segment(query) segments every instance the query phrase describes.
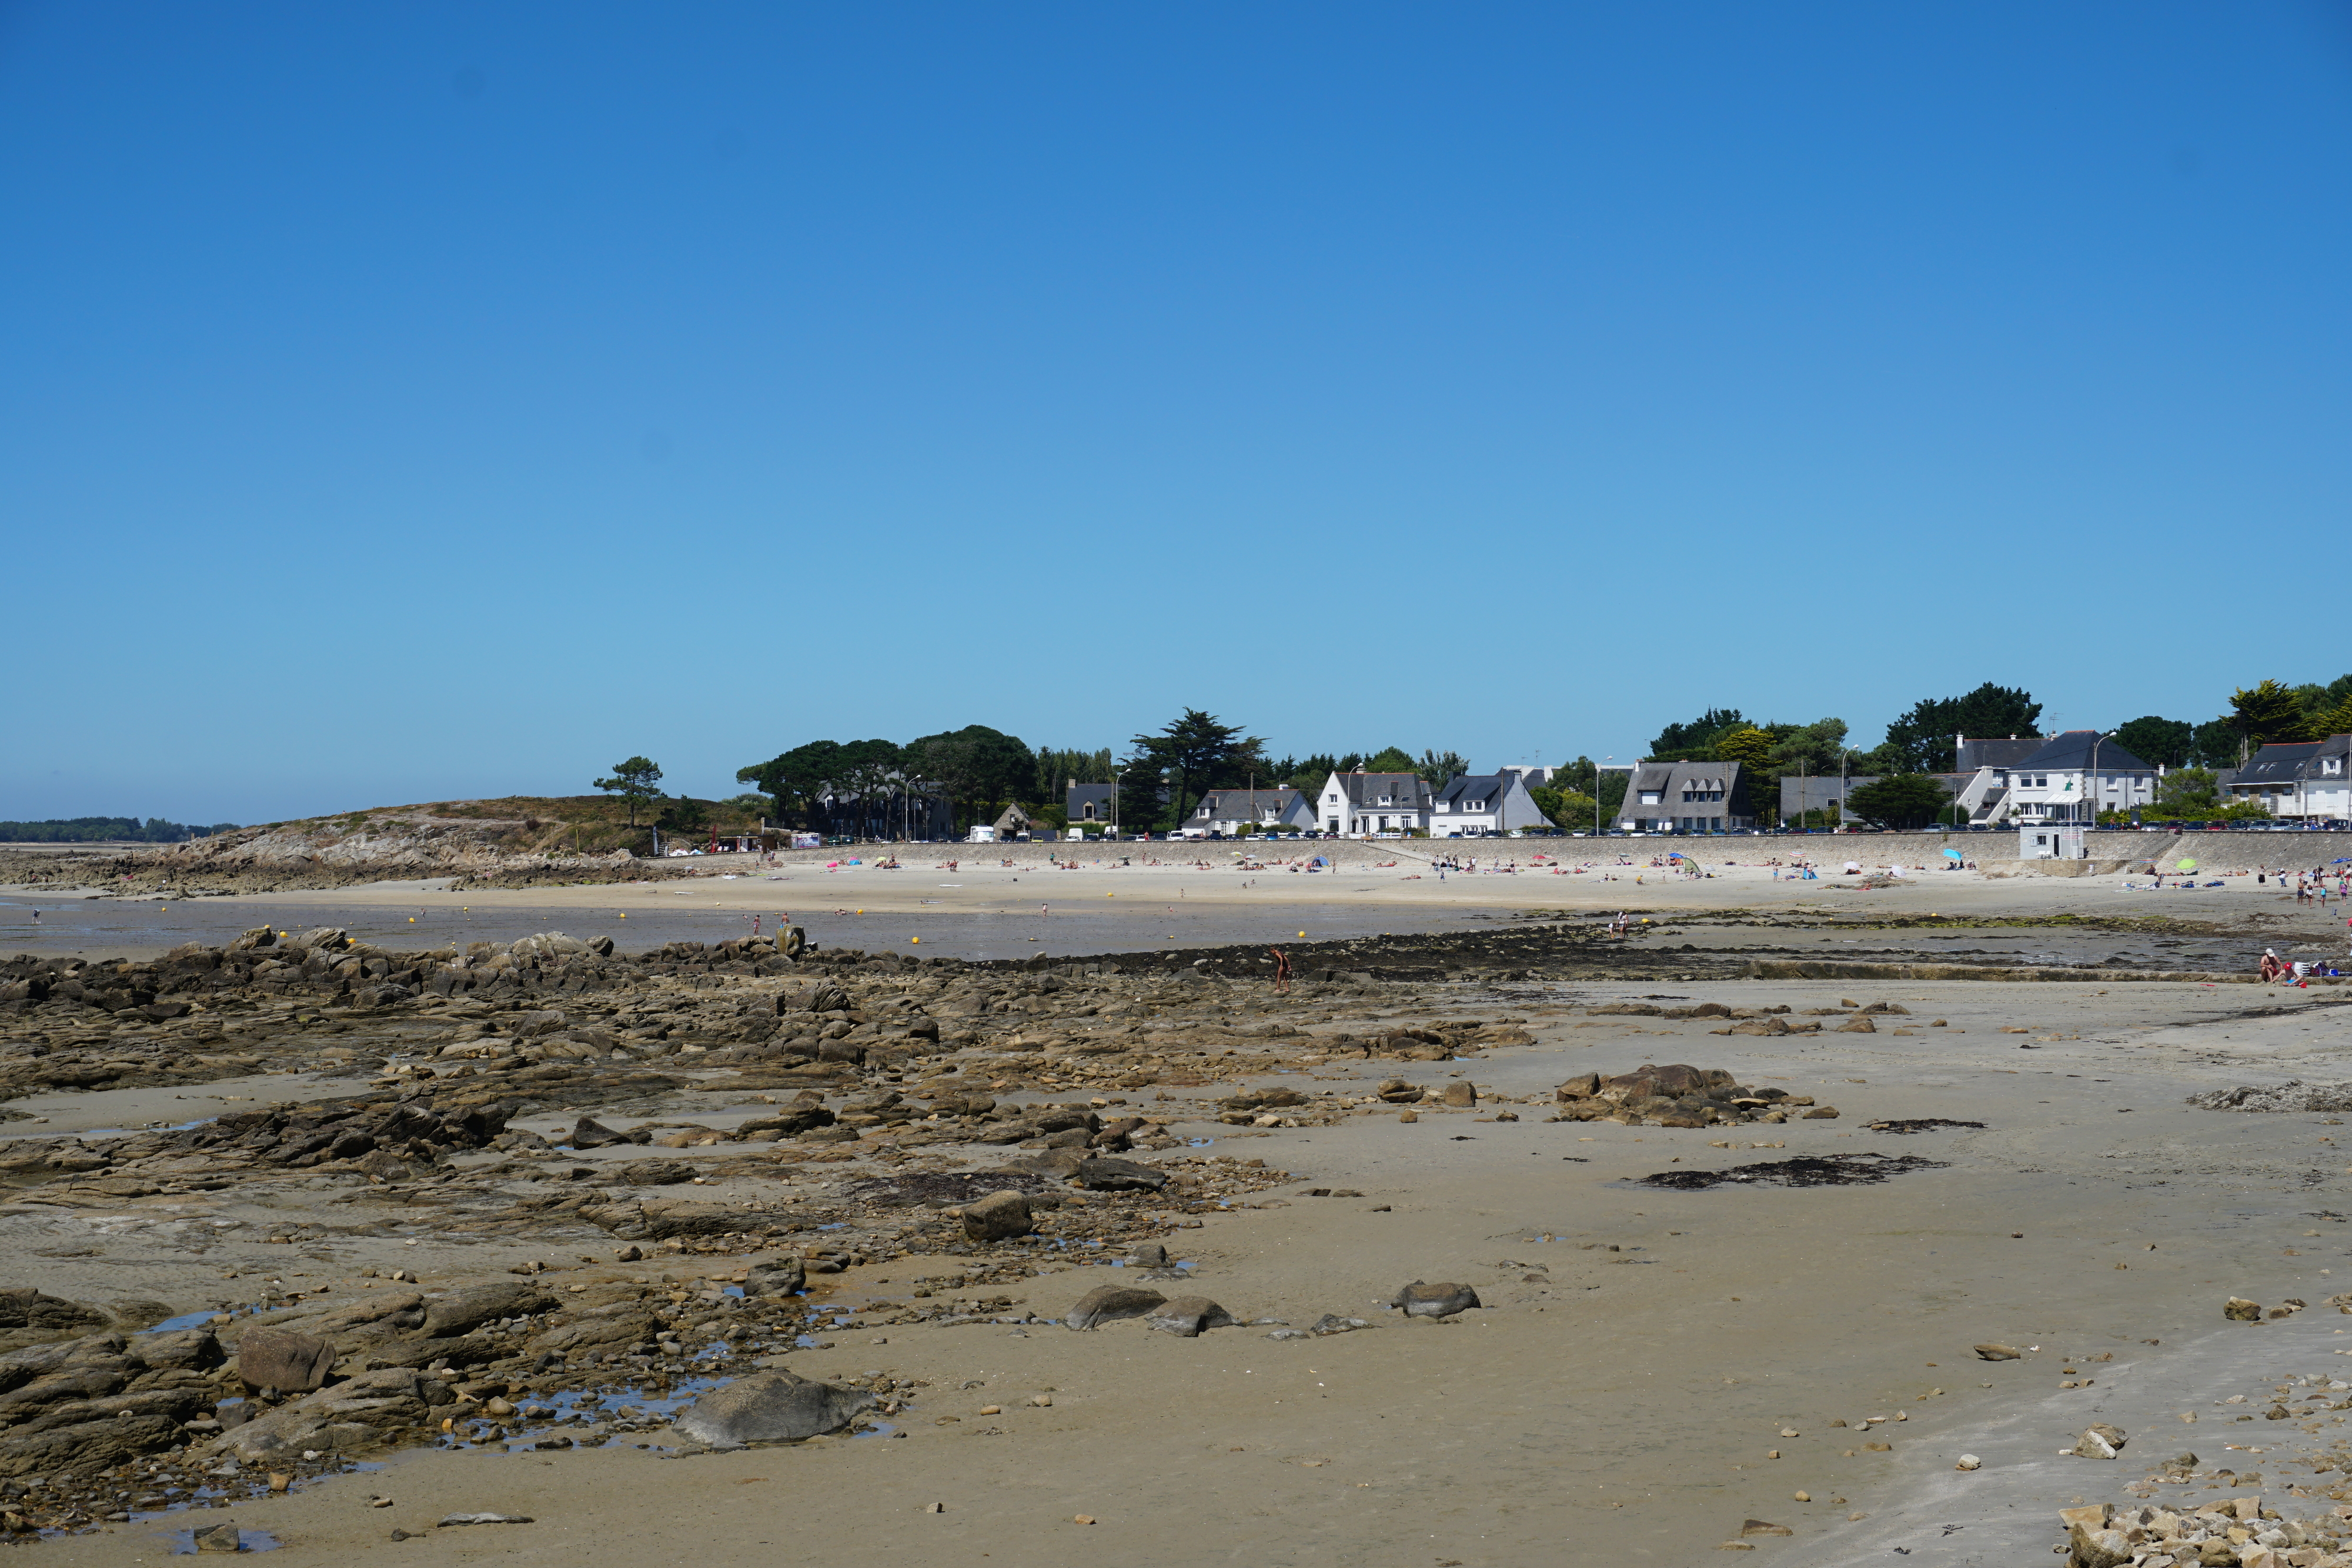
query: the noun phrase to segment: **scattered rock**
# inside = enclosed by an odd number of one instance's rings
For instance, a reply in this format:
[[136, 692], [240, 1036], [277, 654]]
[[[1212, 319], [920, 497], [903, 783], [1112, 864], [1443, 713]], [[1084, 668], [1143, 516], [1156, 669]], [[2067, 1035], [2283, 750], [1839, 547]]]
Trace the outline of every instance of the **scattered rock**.
[[2115, 1459], [2126, 1440], [2121, 1429], [2104, 1424], [2095, 1424], [2085, 1431], [2069, 1452], [2075, 1457], [2101, 1459]]
[[2263, 1310], [2259, 1303], [2243, 1298], [2232, 1296], [2225, 1301], [2224, 1313], [2225, 1319], [2230, 1321], [2260, 1322], [2263, 1320]]

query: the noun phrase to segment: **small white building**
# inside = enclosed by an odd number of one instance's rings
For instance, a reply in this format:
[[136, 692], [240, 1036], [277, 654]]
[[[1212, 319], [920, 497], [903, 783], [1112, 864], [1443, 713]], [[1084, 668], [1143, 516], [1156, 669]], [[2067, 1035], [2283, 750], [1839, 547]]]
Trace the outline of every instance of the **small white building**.
[[2022, 826], [2018, 829], [2019, 844], [2018, 858], [2025, 860], [2052, 859], [2076, 860], [2084, 858], [2084, 831], [2081, 826], [2045, 825], [2041, 827]]
[[1344, 836], [1370, 836], [1425, 831], [1429, 825], [1432, 791], [1427, 782], [1412, 773], [1367, 773], [1360, 771], [1342, 774], [1335, 771], [1318, 793], [1317, 814], [1323, 832]]
[[1549, 824], [1533, 800], [1521, 771], [1508, 770], [1487, 776], [1459, 775], [1435, 792], [1431, 804], [1430, 831], [1433, 837], [1485, 835]]

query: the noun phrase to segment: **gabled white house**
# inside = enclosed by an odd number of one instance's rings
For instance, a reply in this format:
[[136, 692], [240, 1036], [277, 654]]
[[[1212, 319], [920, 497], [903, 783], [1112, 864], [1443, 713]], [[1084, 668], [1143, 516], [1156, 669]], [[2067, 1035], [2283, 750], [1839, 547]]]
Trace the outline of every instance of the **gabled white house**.
[[2092, 825], [2100, 812], [2150, 806], [2158, 771], [2095, 729], [2062, 732], [2010, 768], [2006, 818], [2024, 824], [2071, 821]]
[[1334, 772], [1319, 792], [1316, 809], [1323, 832], [1349, 836], [1367, 836], [1385, 832], [1407, 832], [1424, 830], [1429, 826], [1432, 790], [1426, 782], [1412, 773]]
[[1457, 776], [1435, 792], [1431, 805], [1430, 831], [1433, 837], [1481, 834], [1549, 824], [1547, 819], [1533, 800], [1521, 772], [1506, 771], [1491, 776]]

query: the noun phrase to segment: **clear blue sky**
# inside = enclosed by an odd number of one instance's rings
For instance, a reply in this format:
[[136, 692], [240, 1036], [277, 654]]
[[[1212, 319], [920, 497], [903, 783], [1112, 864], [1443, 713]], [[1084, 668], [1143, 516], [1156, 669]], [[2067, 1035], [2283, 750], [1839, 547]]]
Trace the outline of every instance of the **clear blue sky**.
[[1865, 746], [1910, 702], [1995, 680], [2032, 689], [2052, 726], [2217, 714], [2232, 685], [2342, 674], [2352, 417], [2352, 15], [2341, 5], [147, 5], [0, 3], [0, 486], [14, 678], [0, 762], [0, 818], [122, 812], [239, 821], [448, 796], [572, 792], [631, 752], [657, 758], [675, 789], [731, 794], [733, 769], [802, 742], [991, 724], [1038, 745], [1111, 746], [1194, 705], [1289, 750], [1452, 747], [1479, 764], [1634, 751], [1664, 723], [1719, 703], [1788, 720], [1842, 715]]

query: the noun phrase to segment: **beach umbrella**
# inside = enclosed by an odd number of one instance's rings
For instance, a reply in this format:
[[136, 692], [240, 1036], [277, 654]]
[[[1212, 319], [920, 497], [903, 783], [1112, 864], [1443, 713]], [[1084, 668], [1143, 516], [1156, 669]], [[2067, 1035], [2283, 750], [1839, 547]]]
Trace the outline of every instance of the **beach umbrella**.
[[1962, 852], [1957, 850], [1947, 848], [1942, 852], [1944, 857], [1958, 861], [1965, 859]]
[[2194, 858], [2183, 858], [2176, 862], [2176, 868], [2182, 872], [2193, 872], [2198, 866], [2199, 862]]

